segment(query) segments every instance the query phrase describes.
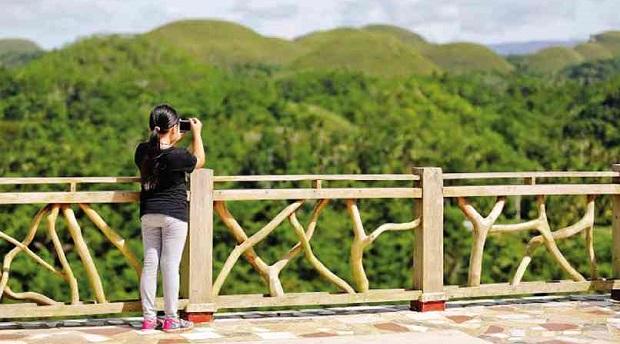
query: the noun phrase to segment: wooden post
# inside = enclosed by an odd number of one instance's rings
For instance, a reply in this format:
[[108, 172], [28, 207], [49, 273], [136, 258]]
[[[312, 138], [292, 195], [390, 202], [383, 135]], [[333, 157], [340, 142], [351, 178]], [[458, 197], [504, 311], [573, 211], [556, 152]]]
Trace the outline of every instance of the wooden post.
[[[612, 197], [613, 210], [612, 215], [612, 279], [620, 279], [620, 195], [614, 194]], [[611, 298], [615, 300], [620, 300], [620, 289], [611, 289]], [[612, 171], [616, 172], [620, 172], [620, 164], [612, 164]], [[612, 180], [613, 183], [620, 183], [620, 177], [614, 177]]]
[[189, 301], [185, 311], [187, 319], [194, 322], [207, 322], [212, 320], [215, 309], [212, 294], [212, 259], [213, 237], [213, 169], [198, 169], [191, 174], [190, 181], [189, 224], [189, 230], [181, 265], [181, 295]]
[[415, 234], [415, 240], [413, 270], [413, 288], [422, 291], [421, 298], [411, 301], [411, 309], [423, 312], [427, 311], [444, 310], [446, 297], [443, 282], [443, 207], [444, 203], [443, 192], [443, 180], [441, 168], [426, 167], [424, 168], [414, 168], [412, 172], [421, 178], [416, 184], [422, 189], [422, 198], [417, 203], [416, 212], [420, 220], [420, 225]]

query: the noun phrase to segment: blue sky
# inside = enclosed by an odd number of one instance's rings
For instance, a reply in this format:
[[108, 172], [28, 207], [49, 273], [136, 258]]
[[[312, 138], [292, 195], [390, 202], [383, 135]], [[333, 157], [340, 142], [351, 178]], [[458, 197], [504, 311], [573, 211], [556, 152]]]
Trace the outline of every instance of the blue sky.
[[620, 29], [620, 0], [374, 0], [201, 0], [0, 0], [2, 19], [0, 23], [0, 37], [19, 37], [32, 39], [45, 48], [54, 48], [73, 41], [79, 37], [104, 33], [135, 33], [144, 32], [171, 21], [187, 18], [215, 18], [233, 21], [248, 26], [264, 35], [292, 38], [316, 30], [323, 30], [341, 26], [359, 26], [371, 23], [386, 23], [398, 25], [419, 33], [432, 42], [471, 41], [483, 43], [493, 43], [538, 40], [560, 40], [587, 39], [590, 34], [613, 29]]

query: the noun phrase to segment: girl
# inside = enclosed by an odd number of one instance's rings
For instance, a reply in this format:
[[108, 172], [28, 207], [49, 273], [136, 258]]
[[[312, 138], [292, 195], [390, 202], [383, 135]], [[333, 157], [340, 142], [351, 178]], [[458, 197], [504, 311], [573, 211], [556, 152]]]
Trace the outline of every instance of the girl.
[[177, 308], [179, 293], [179, 267], [188, 229], [188, 211], [186, 175], [196, 168], [201, 168], [205, 162], [205, 155], [201, 137], [202, 123], [196, 118], [191, 118], [192, 146], [192, 154], [187, 149], [174, 147], [182, 137], [179, 124], [180, 119], [174, 108], [167, 104], [160, 104], [152, 109], [149, 120], [150, 137], [148, 142], [140, 143], [136, 149], [134, 159], [140, 170], [141, 180], [140, 208], [141, 226], [144, 249], [144, 261], [140, 284], [140, 291], [144, 317], [142, 330], [155, 329], [158, 325], [155, 307], [155, 301], [157, 282], [157, 270], [159, 264], [162, 273], [165, 316], [163, 323], [163, 331], [174, 332], [191, 329], [193, 324], [178, 317]]

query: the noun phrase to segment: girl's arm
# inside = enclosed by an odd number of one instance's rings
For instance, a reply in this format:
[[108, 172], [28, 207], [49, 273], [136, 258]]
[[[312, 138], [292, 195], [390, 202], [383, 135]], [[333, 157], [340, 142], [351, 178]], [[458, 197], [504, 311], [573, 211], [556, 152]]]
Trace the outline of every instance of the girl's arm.
[[190, 118], [191, 124], [192, 138], [192, 142], [190, 152], [197, 158], [197, 162], [195, 168], [197, 169], [203, 167], [206, 161], [204, 148], [201, 136], [201, 132], [202, 124], [198, 118]]

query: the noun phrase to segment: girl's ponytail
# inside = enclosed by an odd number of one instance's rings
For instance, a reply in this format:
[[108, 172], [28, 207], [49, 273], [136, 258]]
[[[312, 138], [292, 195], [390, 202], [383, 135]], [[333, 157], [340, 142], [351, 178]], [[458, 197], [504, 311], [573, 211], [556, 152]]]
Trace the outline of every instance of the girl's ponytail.
[[150, 112], [149, 125], [151, 131], [148, 142], [146, 158], [144, 159], [140, 168], [141, 176], [141, 182], [143, 190], [148, 191], [155, 189], [158, 186], [161, 169], [159, 159], [163, 153], [160, 146], [160, 133], [166, 133], [172, 126], [176, 125], [179, 119], [176, 110], [167, 104], [159, 104]]

